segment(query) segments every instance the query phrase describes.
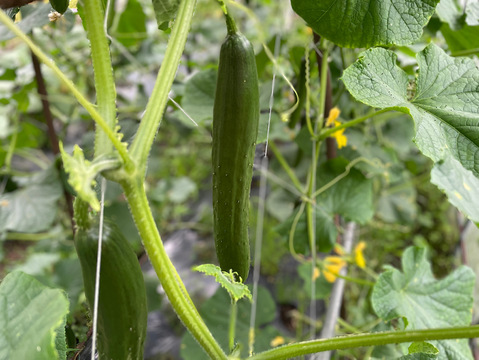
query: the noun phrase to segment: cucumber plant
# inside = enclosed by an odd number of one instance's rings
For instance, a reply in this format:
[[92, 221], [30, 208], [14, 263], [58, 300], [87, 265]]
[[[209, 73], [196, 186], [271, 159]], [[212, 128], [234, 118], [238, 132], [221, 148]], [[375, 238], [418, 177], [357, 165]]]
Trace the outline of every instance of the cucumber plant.
[[[476, 54], [478, 49], [465, 42], [456, 45], [451, 56], [435, 45], [429, 45], [416, 54], [420, 70], [415, 77], [398, 67], [396, 52], [418, 40], [424, 27], [435, 11], [438, 0], [425, 0], [389, 2], [372, 1], [369, 8], [344, 0], [291, 0], [292, 7], [321, 38], [313, 48], [319, 55], [318, 75], [321, 81], [319, 91], [311, 93], [311, 64], [308, 50], [300, 72], [301, 95], [306, 98], [296, 103], [305, 107], [294, 114], [294, 122], [301, 125], [300, 135], [294, 133], [298, 144], [311, 152], [310, 167], [298, 177], [277, 149], [273, 151], [290, 180], [300, 206], [291, 223], [291, 239], [294, 244], [294, 229], [300, 223], [307, 237], [305, 256], [295, 254], [298, 261], [309, 262], [312, 270], [307, 280], [315, 279], [320, 261], [315, 259], [316, 239], [327, 224], [332, 247], [338, 235], [335, 219], [337, 215], [359, 222], [366, 222], [370, 212], [358, 210], [364, 205], [348, 192], [356, 183], [347, 190], [334, 188], [352, 169], [353, 160], [345, 166], [341, 159], [331, 164], [345, 171], [332, 178], [315, 176], [328, 166], [317, 166], [322, 160], [323, 141], [332, 136], [339, 140], [344, 130], [391, 111], [398, 111], [411, 116], [416, 123], [416, 142], [419, 150], [434, 161], [433, 181], [450, 196], [451, 201], [477, 224], [478, 154], [478, 71], [471, 59], [457, 59], [455, 55]], [[90, 44], [95, 79], [96, 105], [87, 99], [50, 58], [1, 11], [0, 21], [26, 44], [75, 97], [96, 123], [95, 154], [93, 161], [87, 161], [78, 147], [71, 156], [63, 152], [62, 157], [77, 195], [96, 211], [101, 208], [92, 185], [96, 176], [103, 176], [121, 186], [147, 253], [174, 310], [208, 356], [213, 359], [228, 359], [227, 355], [202, 318], [165, 250], [147, 198], [144, 184], [148, 159], [186, 43], [196, 6], [196, 0], [180, 0], [161, 68], [143, 117], [131, 143], [125, 143], [117, 122], [117, 100], [108, 37], [104, 27], [103, 1], [99, 0], [84, 0], [81, 14]], [[227, 15], [227, 37], [221, 50], [214, 110], [212, 163], [215, 240], [221, 266], [225, 271], [234, 270], [243, 280], [247, 280], [249, 265], [248, 216], [249, 194], [255, 143], [258, 130], [259, 94], [254, 52], [251, 45], [237, 30], [231, 17]], [[404, 342], [477, 337], [479, 332], [478, 326], [469, 326], [471, 272], [460, 268], [461, 279], [449, 282], [460, 287], [461, 304], [447, 299], [446, 304], [456, 310], [461, 306], [461, 316], [448, 316], [459, 321], [452, 328], [423, 329], [431, 317], [422, 322], [413, 317], [419, 313], [401, 307], [402, 285], [411, 279], [433, 283], [422, 253], [418, 263], [419, 251], [408, 251], [404, 261], [404, 276], [390, 269], [381, 275], [373, 293], [373, 307], [383, 321], [396, 317], [408, 319], [408, 330], [366, 334], [290, 344], [255, 354], [251, 349], [250, 359], [284, 359], [316, 352], [364, 346], [374, 346]], [[347, 67], [347, 56], [335, 59], [340, 68], [343, 88], [363, 104], [380, 110], [356, 117], [344, 123], [332, 119], [330, 124], [325, 123], [333, 101], [331, 81], [329, 77], [332, 52], [355, 56], [348, 48], [367, 48]], [[142, 293], [138, 270], [134, 277], [118, 268], [117, 274], [123, 274], [121, 286], [109, 288], [111, 292], [118, 291], [125, 304], [131, 301], [138, 309], [136, 323], [124, 313], [124, 321], [137, 327], [137, 339], [127, 338], [111, 320], [108, 307], [99, 304], [104, 317], [100, 330], [108, 331], [132, 347], [131, 357], [141, 357], [145, 310], [144, 300], [125, 294], [128, 280]], [[87, 296], [91, 303], [91, 273], [95, 263], [92, 246], [96, 235], [80, 227], [76, 244], [83, 261]], [[124, 247], [116, 247], [118, 238], [111, 249], [105, 242], [105, 254], [114, 253], [113, 259], [105, 260], [106, 270], [117, 268], [111, 262], [122, 257]], [[357, 105], [350, 98], [347, 106], [338, 90], [337, 103], [344, 107], [343, 116], [352, 118]], [[114, 348], [100, 333], [100, 352], [110, 354], [118, 350], [129, 356], [124, 347]], [[2, 198], [2, 210], [15, 202]], [[448, 43], [452, 36], [444, 26], [444, 37]], [[323, 218], [315, 216], [315, 209], [324, 209]], [[423, 271], [418, 277], [413, 276], [415, 267]], [[106, 300], [117, 301], [108, 294], [101, 294]], [[460, 351], [470, 357], [462, 342]], [[114, 234], [105, 223], [106, 235]], [[328, 202], [321, 197], [330, 190]], [[279, 70], [285, 65], [273, 61]], [[103, 280], [114, 277], [104, 273]], [[133, 264], [133, 255], [125, 261]], [[353, 177], [363, 176], [358, 170]], [[473, 33], [478, 29], [464, 28]], [[394, 301], [384, 295], [394, 295]], [[129, 313], [129, 307], [119, 311]], [[230, 340], [230, 350], [236, 343]], [[314, 222], [319, 218], [325, 223]]]

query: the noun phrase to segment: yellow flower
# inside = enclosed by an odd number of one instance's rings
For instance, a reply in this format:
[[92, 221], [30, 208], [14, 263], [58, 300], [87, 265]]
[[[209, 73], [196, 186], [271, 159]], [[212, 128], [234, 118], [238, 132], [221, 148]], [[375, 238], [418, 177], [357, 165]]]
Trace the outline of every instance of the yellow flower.
[[313, 281], [314, 281], [318, 278], [320, 277], [320, 271], [316, 266], [314, 269], [313, 277]]
[[338, 127], [337, 123], [341, 124], [335, 120], [339, 117], [340, 111], [337, 107], [335, 107], [331, 109], [328, 117], [326, 121], [326, 126], [332, 126], [333, 124]]
[[366, 244], [363, 240], [356, 245], [356, 246], [354, 250], [354, 256], [355, 262], [360, 268], [364, 269], [366, 265], [365, 260], [363, 253], [364, 248], [365, 250]]
[[[334, 127], [337, 127], [341, 125], [341, 122], [336, 119], [340, 116], [340, 111], [337, 107], [333, 107], [330, 111], [329, 115], [326, 121], [326, 127], [330, 127], [334, 125]], [[339, 149], [347, 145], [347, 138], [344, 134], [345, 129], [341, 129], [341, 130], [334, 132], [331, 136], [335, 138]]]
[[326, 280], [331, 283], [333, 283], [336, 279], [339, 272], [346, 264], [346, 263], [343, 259], [343, 258], [336, 256], [329, 256], [324, 259], [325, 267], [323, 272]]
[[[347, 138], [344, 134], [345, 129], [340, 129], [342, 130], [337, 131], [331, 135], [335, 138], [339, 149], [346, 146], [347, 144]], [[342, 124], [338, 121], [335, 121], [335, 127], [336, 127]]]
[[276, 347], [284, 344], [285, 343], [285, 339], [281, 336], [276, 336], [275, 338], [271, 340], [270, 345], [272, 347]]

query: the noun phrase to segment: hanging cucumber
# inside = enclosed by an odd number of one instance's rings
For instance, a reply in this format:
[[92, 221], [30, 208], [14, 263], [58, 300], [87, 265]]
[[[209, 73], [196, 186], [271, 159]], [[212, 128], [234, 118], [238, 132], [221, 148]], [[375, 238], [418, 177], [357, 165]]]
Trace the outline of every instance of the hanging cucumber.
[[259, 119], [259, 92], [257, 71], [253, 47], [246, 37], [238, 31], [232, 18], [226, 15], [228, 34], [221, 48], [214, 106], [213, 125], [212, 161], [213, 169], [213, 201], [215, 246], [221, 269], [225, 271], [234, 270], [245, 281], [249, 273], [250, 257], [248, 230], [249, 208], [249, 197]]
[[[113, 223], [105, 222], [103, 230], [102, 253], [98, 313], [98, 351], [100, 359], [117, 360], [132, 360], [143, 359], [143, 351], [146, 335], [147, 315], [146, 292], [142, 272], [136, 256], [128, 241], [120, 232]], [[90, 227], [86, 228], [80, 226], [75, 236], [75, 245], [81, 265], [86, 296], [91, 310], [93, 306], [98, 242], [98, 223], [94, 222]]]

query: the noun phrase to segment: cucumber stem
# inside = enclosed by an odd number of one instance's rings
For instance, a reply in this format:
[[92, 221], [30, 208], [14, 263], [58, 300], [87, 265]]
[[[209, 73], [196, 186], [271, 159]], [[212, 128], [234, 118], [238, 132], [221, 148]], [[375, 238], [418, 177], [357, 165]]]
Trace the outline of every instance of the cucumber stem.
[[229, 14], [227, 11], [225, 14], [227, 30], [228, 31], [228, 35], [232, 35], [237, 33], [238, 31], [238, 29], [234, 20]]

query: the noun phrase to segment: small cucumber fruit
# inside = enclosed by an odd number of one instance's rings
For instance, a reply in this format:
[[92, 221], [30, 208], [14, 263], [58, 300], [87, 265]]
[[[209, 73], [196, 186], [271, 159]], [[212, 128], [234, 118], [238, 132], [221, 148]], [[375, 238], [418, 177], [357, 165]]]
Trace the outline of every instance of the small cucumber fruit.
[[[142, 272], [137, 258], [128, 241], [113, 223], [105, 222], [103, 230], [102, 253], [98, 315], [98, 351], [100, 359], [117, 360], [134, 360], [143, 359], [144, 342], [146, 337], [147, 313], [146, 292]], [[98, 241], [98, 225], [95, 221], [88, 229], [79, 228], [75, 236], [75, 245], [81, 265], [86, 296], [91, 309], [93, 308]]]

